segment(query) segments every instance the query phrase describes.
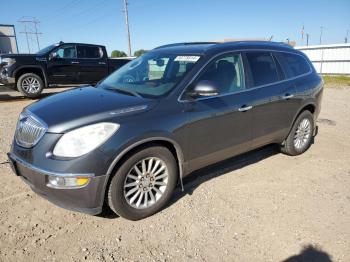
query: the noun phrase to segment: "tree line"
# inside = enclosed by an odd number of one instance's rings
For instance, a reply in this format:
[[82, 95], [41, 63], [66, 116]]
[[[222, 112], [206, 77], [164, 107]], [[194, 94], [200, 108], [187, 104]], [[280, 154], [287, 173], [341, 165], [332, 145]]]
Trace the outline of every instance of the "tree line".
[[[121, 57], [127, 57], [127, 54], [125, 52], [118, 50], [114, 50], [111, 52], [111, 56], [112, 58]], [[136, 57], [138, 57], [147, 52], [148, 50], [141, 49], [136, 51], [135, 50], [134, 55]]]

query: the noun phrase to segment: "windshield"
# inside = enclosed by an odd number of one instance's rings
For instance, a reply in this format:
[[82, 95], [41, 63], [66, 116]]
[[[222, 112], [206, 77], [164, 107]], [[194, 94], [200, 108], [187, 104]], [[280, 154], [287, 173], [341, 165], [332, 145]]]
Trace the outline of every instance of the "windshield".
[[113, 73], [102, 82], [100, 86], [106, 89], [113, 89], [116, 91], [130, 91], [144, 97], [159, 97], [164, 95], [173, 89], [175, 86], [192, 67], [199, 60], [200, 56], [194, 55], [161, 54], [158, 52], [151, 52], [145, 54], [138, 58], [128, 63]]
[[49, 52], [54, 48], [58, 45], [57, 44], [53, 44], [53, 45], [48, 46], [38, 51], [36, 54], [40, 55], [45, 54]]

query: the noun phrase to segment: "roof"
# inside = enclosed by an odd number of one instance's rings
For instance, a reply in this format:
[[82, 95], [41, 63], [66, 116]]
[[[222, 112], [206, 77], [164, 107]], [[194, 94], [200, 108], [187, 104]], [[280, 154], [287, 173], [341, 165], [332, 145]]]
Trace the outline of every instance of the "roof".
[[189, 54], [204, 54], [212, 52], [221, 52], [233, 50], [248, 49], [257, 49], [286, 50], [293, 50], [293, 47], [285, 43], [276, 42], [268, 41], [235, 41], [231, 42], [198, 42], [178, 43], [160, 46], [152, 50], [158, 50], [166, 52], [178, 53]]
[[62, 42], [54, 43], [58, 45], [62, 44], [75, 45], [87, 45], [91, 46], [104, 47], [103, 45], [94, 44], [84, 43], [69, 42], [65, 42], [61, 41]]

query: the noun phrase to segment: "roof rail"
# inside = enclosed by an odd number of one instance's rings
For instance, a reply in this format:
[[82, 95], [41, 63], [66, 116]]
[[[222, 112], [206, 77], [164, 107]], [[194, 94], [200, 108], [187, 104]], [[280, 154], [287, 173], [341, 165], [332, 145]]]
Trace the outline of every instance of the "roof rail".
[[158, 49], [170, 47], [186, 45], [193, 45], [210, 44], [218, 44], [221, 42], [181, 42], [183, 43], [178, 43], [170, 44], [159, 46], [153, 49]]

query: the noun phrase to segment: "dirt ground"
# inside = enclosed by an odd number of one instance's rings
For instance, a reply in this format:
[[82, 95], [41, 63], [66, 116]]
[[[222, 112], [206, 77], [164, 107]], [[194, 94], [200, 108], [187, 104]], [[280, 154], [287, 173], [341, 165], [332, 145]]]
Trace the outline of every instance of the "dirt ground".
[[33, 193], [23, 181], [12, 174], [5, 155], [9, 150], [18, 115], [24, 106], [33, 102], [20, 97], [15, 93], [0, 91], [0, 261], [83, 261], [273, 261], [350, 261], [350, 88], [325, 88], [322, 111], [319, 122], [319, 133], [313, 146], [303, 156], [291, 157], [279, 153], [272, 145], [219, 164], [196, 173], [185, 184], [185, 192], [181, 192], [178, 188], [169, 206], [156, 215], [137, 222], [131, 222], [107, 213], [102, 216], [91, 216], [65, 210], [55, 206]]

